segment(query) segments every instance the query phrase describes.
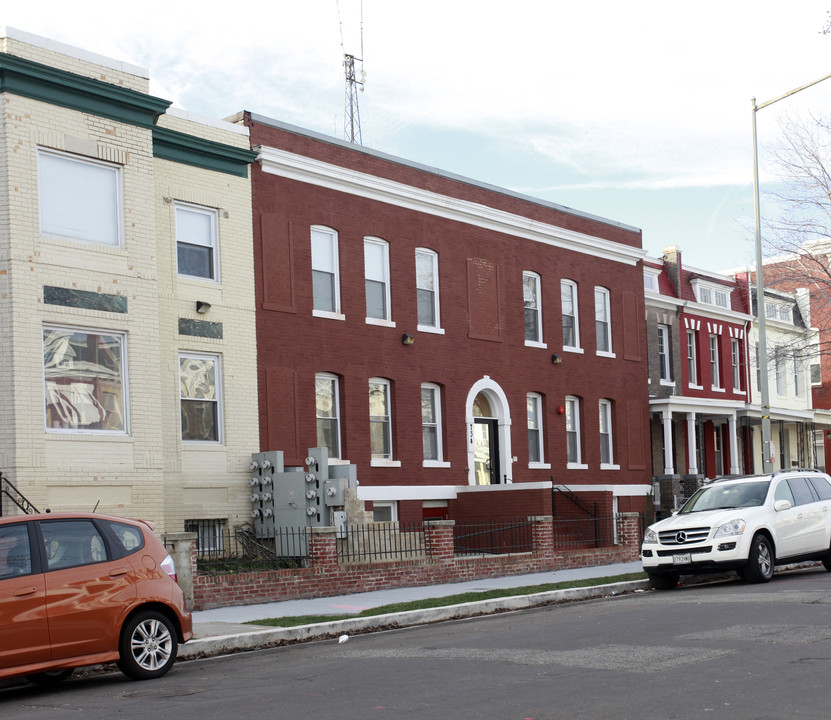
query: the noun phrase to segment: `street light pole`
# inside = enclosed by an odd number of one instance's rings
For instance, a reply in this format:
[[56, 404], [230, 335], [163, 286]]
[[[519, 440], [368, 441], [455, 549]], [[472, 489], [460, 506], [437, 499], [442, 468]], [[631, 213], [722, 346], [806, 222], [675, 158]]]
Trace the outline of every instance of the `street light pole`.
[[759, 110], [830, 78], [831, 73], [819, 79], [790, 91], [776, 98], [757, 105], [755, 97], [751, 99], [752, 111], [752, 132], [754, 175], [755, 246], [756, 280], [756, 299], [759, 334], [759, 364], [763, 363], [764, 373], [760, 366], [759, 379], [760, 388], [763, 470], [765, 474], [772, 472], [772, 459], [769, 384], [767, 368], [766, 313], [765, 309], [760, 218], [760, 204], [756, 115]]

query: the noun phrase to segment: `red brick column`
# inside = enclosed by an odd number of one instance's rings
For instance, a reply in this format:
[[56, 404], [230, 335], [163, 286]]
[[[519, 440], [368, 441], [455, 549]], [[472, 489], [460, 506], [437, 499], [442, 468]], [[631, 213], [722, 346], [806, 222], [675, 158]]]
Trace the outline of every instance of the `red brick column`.
[[553, 516], [530, 516], [528, 521], [533, 523], [532, 528], [532, 547], [535, 554], [542, 558], [549, 559], [553, 557], [554, 553], [553, 522]]
[[455, 560], [454, 543], [454, 533], [455, 521], [451, 520], [433, 520], [424, 523], [425, 539], [425, 544], [428, 554], [432, 559], [442, 561]]
[[619, 516], [621, 520], [620, 527], [620, 542], [625, 548], [624, 552], [627, 558], [631, 559], [635, 559], [639, 558], [641, 538], [641, 524], [640, 515], [636, 513], [621, 513]]
[[329, 526], [310, 528], [309, 539], [310, 546], [309, 551], [310, 560], [315, 572], [333, 572], [338, 569], [336, 528]]

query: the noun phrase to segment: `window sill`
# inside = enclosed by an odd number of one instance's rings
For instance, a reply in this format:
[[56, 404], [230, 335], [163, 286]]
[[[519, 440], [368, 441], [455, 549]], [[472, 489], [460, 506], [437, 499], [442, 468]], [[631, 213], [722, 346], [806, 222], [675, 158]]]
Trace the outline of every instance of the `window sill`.
[[616, 464], [607, 464], [601, 463], [600, 466], [600, 470], [620, 470], [620, 465]]
[[551, 463], [535, 462], [529, 462], [528, 467], [530, 469], [543, 469], [547, 470], [551, 469]]
[[383, 467], [396, 468], [401, 467], [401, 461], [396, 461], [380, 458], [372, 458], [370, 463], [371, 467]]
[[745, 396], [746, 394], [747, 393], [743, 390], [739, 389], [735, 389], [731, 392], [735, 395]]
[[348, 459], [332, 458], [328, 458], [328, 465], [347, 465], [351, 464]]
[[580, 347], [574, 346], [563, 346], [563, 352], [569, 352], [579, 354], [584, 354], [584, 349]]
[[327, 311], [317, 310], [313, 309], [312, 313], [313, 317], [317, 317], [321, 318], [337, 320], [341, 321], [345, 321], [346, 319], [345, 315], [341, 313]]
[[183, 450], [208, 450], [212, 449], [217, 450], [225, 450], [225, 446], [223, 442], [213, 441], [192, 441], [182, 440], [182, 446]]
[[524, 343], [525, 347], [531, 347], [536, 348], [547, 349], [547, 344], [542, 342], [525, 340]]
[[448, 461], [428, 460], [424, 460], [421, 467], [428, 468], [450, 468], [452, 464]]
[[216, 278], [206, 277], [194, 275], [189, 275], [181, 273], [177, 273], [178, 280], [183, 280], [192, 281], [196, 283], [209, 283], [215, 285], [220, 285], [221, 283], [220, 279]]
[[366, 317], [364, 322], [368, 325], [373, 325], [377, 326], [395, 328], [396, 326], [396, 322], [385, 319], [375, 318]]
[[596, 351], [596, 355], [599, 357], [616, 358], [616, 354], [614, 352], [602, 351]]
[[443, 328], [430, 326], [417, 325], [417, 331], [422, 332], [443, 335], [445, 334], [445, 330]]
[[675, 387], [675, 382], [671, 380], [667, 380], [662, 379], [660, 380], [660, 384], [661, 386], [670, 387]]
[[573, 463], [569, 462], [566, 466], [568, 470], [583, 470], [588, 469], [588, 465], [580, 463]]
[[703, 386], [695, 384], [690, 384], [688, 387], [693, 390], [702, 390], [704, 389]]
[[725, 388], [718, 387], [714, 386], [711, 386], [711, 391], [714, 392], [724, 393], [726, 392]]

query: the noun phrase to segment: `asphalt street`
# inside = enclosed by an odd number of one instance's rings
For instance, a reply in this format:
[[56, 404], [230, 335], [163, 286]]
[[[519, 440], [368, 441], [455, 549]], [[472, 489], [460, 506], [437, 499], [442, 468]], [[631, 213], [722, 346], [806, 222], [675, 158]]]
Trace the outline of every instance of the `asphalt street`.
[[90, 720], [154, 717], [225, 720], [229, 717], [361, 720], [368, 717], [539, 720], [544, 718], [585, 719], [690, 720], [709, 717], [721, 720], [828, 719], [831, 656], [831, 575], [819, 568], [801, 569], [779, 574], [769, 584], [753, 585], [737, 580], [678, 588], [667, 592], [641, 592], [351, 637], [341, 644], [337, 639], [182, 662], [161, 680], [143, 683], [130, 682], [116, 674], [74, 679], [55, 689], [15, 688], [0, 692], [0, 711], [4, 716], [32, 720], [75, 715]]

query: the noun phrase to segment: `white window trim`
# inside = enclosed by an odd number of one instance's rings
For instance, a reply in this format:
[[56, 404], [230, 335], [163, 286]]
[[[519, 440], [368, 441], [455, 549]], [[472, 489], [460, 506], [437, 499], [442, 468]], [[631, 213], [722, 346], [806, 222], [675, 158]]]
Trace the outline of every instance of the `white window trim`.
[[[434, 383], [421, 383], [421, 390], [428, 389], [433, 391], [435, 419], [437, 459], [426, 459], [422, 458], [422, 467], [449, 467], [450, 464], [444, 462], [443, 441], [442, 437], [443, 431], [441, 397], [441, 391], [440, 386]], [[424, 425], [422, 418], [422, 428]]]
[[538, 421], [538, 426], [537, 430], [539, 441], [539, 449], [540, 461], [529, 461], [528, 465], [529, 469], [550, 469], [551, 465], [545, 461], [544, 426], [542, 395], [535, 392], [527, 393], [527, 399], [533, 398], [535, 404]]
[[[432, 264], [432, 270], [433, 284], [435, 325], [425, 325], [417, 324], [417, 330], [421, 332], [428, 332], [438, 334], [445, 334], [444, 330], [441, 326], [441, 310], [439, 286], [438, 253], [428, 248], [420, 247], [415, 249], [416, 263], [419, 254], [430, 257]], [[416, 278], [416, 289], [418, 290], [418, 281]]]
[[[333, 290], [335, 311], [320, 310], [313, 307], [312, 316], [338, 320], [342, 321], [346, 319], [342, 311], [340, 285], [339, 250], [339, 237], [337, 231], [327, 226], [319, 225], [312, 225], [310, 228], [310, 249], [312, 241], [312, 233], [317, 232], [330, 235], [332, 239], [332, 260], [334, 280], [334, 286]], [[313, 253], [312, 251], [312, 272], [315, 272]]]
[[561, 286], [561, 326], [562, 324], [562, 318], [565, 314], [562, 311], [562, 294], [564, 286], [570, 288], [573, 311], [574, 325], [574, 337], [575, 345], [567, 345], [563, 344], [563, 350], [569, 352], [584, 353], [580, 343], [579, 323], [578, 290], [577, 283], [569, 279], [562, 279], [560, 284]]
[[[93, 165], [113, 171], [115, 179], [116, 227], [116, 236], [113, 243], [101, 242], [80, 237], [44, 231], [44, 211], [40, 196], [38, 205], [39, 229], [41, 236], [65, 240], [97, 247], [124, 249], [124, 216], [123, 183], [123, 170], [121, 166], [88, 157], [71, 154], [50, 149], [38, 148], [37, 155], [39, 162], [41, 157], [46, 156], [60, 157], [81, 164]], [[38, 186], [40, 195], [40, 179], [42, 170], [38, 161]]]
[[[391, 520], [387, 522], [398, 522], [398, 501], [373, 501], [373, 512], [376, 508], [387, 507], [391, 508], [390, 519]], [[384, 522], [383, 520], [378, 522]]]
[[[609, 448], [609, 452], [612, 463], [600, 463], [600, 470], [619, 470], [620, 466], [614, 462], [615, 455], [614, 442], [614, 431], [612, 421], [612, 402], [607, 399], [599, 399], [599, 411], [605, 416], [605, 420], [608, 428]], [[599, 434], [602, 439], [602, 424], [599, 429]]]
[[179, 370], [177, 374], [177, 380], [179, 387], [179, 398], [178, 409], [181, 414], [181, 400], [193, 400], [197, 398], [182, 398], [181, 393], [181, 384], [180, 375], [182, 358], [190, 358], [210, 360], [215, 361], [215, 370], [217, 421], [217, 440], [213, 441], [207, 440], [187, 440], [182, 437], [181, 415], [179, 421], [179, 438], [182, 444], [189, 447], [198, 446], [208, 446], [213, 447], [224, 446], [225, 442], [224, 429], [224, 411], [222, 377], [222, 357], [218, 354], [184, 351], [180, 351], [178, 355], [179, 361]]
[[[709, 282], [698, 279], [694, 279], [690, 281], [693, 290], [698, 303], [730, 311], [732, 307], [731, 295], [733, 288], [714, 282]], [[726, 297], [726, 304], [722, 305], [716, 302], [716, 293], [724, 293]], [[701, 299], [706, 291], [709, 291], [712, 299], [709, 300]]]
[[[693, 389], [704, 389], [698, 383], [698, 339], [697, 334], [693, 329], [688, 329], [686, 333], [686, 359], [688, 375], [688, 386]], [[690, 346], [692, 349], [692, 357], [690, 357]], [[690, 339], [692, 339], [692, 345], [690, 345]]]
[[[43, 426], [46, 434], [64, 435], [68, 434], [84, 435], [125, 437], [131, 435], [130, 420], [130, 404], [128, 370], [127, 333], [100, 328], [93, 328], [47, 323], [41, 327], [41, 360], [42, 378], [41, 389], [44, 394], [43, 411]], [[106, 430], [59, 428], [49, 428], [46, 423], [46, 370], [44, 361], [43, 330], [55, 330], [99, 335], [103, 334], [116, 336], [121, 339], [121, 368], [122, 398], [124, 430]]]
[[[719, 335], [711, 333], [709, 336], [709, 361], [711, 373], [711, 391], [724, 392], [725, 390], [721, 385], [721, 364]], [[715, 349], [712, 343], [715, 338]]]
[[[180, 201], [174, 201], [174, 223], [176, 239], [177, 257], [177, 274], [179, 278], [217, 284], [221, 282], [219, 247], [219, 218], [217, 209]], [[207, 246], [211, 248], [213, 271], [213, 277], [198, 276], [180, 272], [178, 266], [178, 247], [179, 243], [178, 230], [178, 215], [177, 210], [181, 208], [196, 213], [207, 215], [211, 222], [211, 244]], [[185, 244], [194, 244], [181, 241]]]
[[[524, 291], [526, 278], [534, 280], [534, 290], [536, 306], [535, 309], [537, 325], [537, 333], [538, 339], [532, 340], [525, 338], [524, 343], [526, 347], [544, 348], [548, 347], [543, 338], [542, 296], [541, 295], [541, 279], [539, 275], [532, 271], [523, 271], [522, 277], [523, 283], [523, 310], [525, 310], [524, 299]], [[523, 331], [525, 330], [524, 325], [524, 313], [523, 316]]]
[[672, 378], [670, 356], [671, 355], [669, 326], [663, 323], [658, 324], [659, 344], [659, 349], [662, 343], [663, 347], [663, 358], [660, 351], [658, 355], [660, 364], [659, 373], [660, 384], [667, 386], [674, 386], [675, 384]]
[[[387, 413], [387, 439], [390, 451], [390, 458], [375, 458], [371, 457], [372, 450], [370, 441], [370, 461], [371, 466], [384, 467], [400, 467], [401, 463], [392, 459], [395, 455], [392, 440], [393, 440], [392, 429], [392, 410], [391, 381], [385, 378], [375, 377], [368, 378], [367, 391], [372, 383], [386, 386], [385, 394], [387, 405], [386, 409]], [[370, 411], [369, 419], [371, 428], [372, 425], [372, 416]]]
[[[334, 404], [337, 434], [337, 441], [340, 455], [337, 457], [330, 457], [328, 461], [331, 464], [342, 459], [343, 450], [342, 441], [341, 423], [340, 394], [340, 379], [336, 374], [325, 372], [315, 374], [315, 381], [320, 378], [334, 381]], [[316, 426], [320, 417], [317, 413], [317, 406], [315, 402], [315, 416]]]
[[[566, 414], [566, 439], [568, 442], [568, 429], [569, 407], [573, 407], [575, 411], [572, 418], [576, 440], [576, 449], [577, 461], [567, 461], [567, 469], [585, 469], [589, 466], [583, 463], [581, 437], [580, 408], [580, 398], [573, 396], [566, 396], [565, 400]], [[566, 444], [566, 457], [568, 457], [568, 447]]]
[[[364, 257], [366, 258], [365, 250], [368, 243], [380, 246], [383, 251], [383, 261], [386, 316], [385, 318], [365, 318], [366, 324], [393, 327], [397, 326], [392, 319], [391, 294], [389, 243], [381, 238], [369, 236], [364, 237]], [[365, 266], [364, 279], [367, 280], [366, 273], [366, 264]]]
[[659, 293], [659, 281], [658, 281], [660, 270], [644, 267], [644, 289], [646, 292]]
[[595, 286], [595, 329], [596, 331], [598, 320], [597, 316], [598, 304], [598, 291], [603, 299], [603, 306], [605, 310], [606, 318], [607, 336], [609, 351], [597, 349], [599, 345], [596, 338], [596, 355], [602, 357], [615, 358], [614, 348], [612, 340], [612, 326], [610, 294], [609, 289], [602, 286]]

